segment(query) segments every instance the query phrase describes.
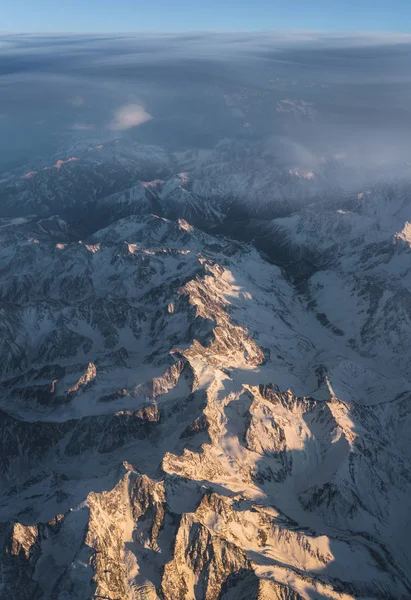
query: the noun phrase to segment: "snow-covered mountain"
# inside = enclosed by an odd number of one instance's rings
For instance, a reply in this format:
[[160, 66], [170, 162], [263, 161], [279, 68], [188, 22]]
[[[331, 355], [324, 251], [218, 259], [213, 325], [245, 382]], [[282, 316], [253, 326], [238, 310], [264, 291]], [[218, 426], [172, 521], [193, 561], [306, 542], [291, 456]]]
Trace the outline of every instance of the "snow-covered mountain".
[[[410, 382], [411, 312], [409, 183], [376, 184], [362, 189], [344, 186], [347, 169], [330, 161], [313, 171], [275, 159], [267, 143], [224, 141], [212, 151], [173, 152], [123, 141], [93, 148], [77, 158], [3, 183], [0, 228], [0, 445], [0, 597], [12, 600], [86, 600], [90, 598], [149, 600], [365, 600], [410, 598], [411, 387]], [[312, 110], [285, 102], [275, 110]]]

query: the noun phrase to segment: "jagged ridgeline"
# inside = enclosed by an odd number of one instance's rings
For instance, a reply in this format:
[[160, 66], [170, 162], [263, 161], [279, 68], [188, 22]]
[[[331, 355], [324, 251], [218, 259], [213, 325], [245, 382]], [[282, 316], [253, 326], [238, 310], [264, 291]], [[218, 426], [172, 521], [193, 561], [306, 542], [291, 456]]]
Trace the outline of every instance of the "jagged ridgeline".
[[[61, 167], [3, 183], [3, 217], [0, 223], [0, 548], [0, 597], [5, 600], [389, 600], [411, 598], [410, 564], [411, 418], [409, 386], [411, 334], [410, 228], [406, 185], [380, 186], [353, 194], [318, 195], [320, 174], [272, 171], [272, 177], [248, 179], [245, 164], [255, 173], [267, 173], [267, 156], [260, 152], [235, 151], [227, 141], [210, 154], [188, 153], [178, 159], [161, 149], [130, 144], [103, 147]], [[271, 202], [274, 180], [277, 202]]]

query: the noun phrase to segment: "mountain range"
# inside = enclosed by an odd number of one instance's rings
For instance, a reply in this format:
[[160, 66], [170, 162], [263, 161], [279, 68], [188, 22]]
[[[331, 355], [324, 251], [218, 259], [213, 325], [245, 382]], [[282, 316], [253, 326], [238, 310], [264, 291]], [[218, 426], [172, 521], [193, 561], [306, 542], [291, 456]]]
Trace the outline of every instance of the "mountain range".
[[[121, 139], [93, 146], [75, 156], [52, 157], [49, 165], [6, 178], [0, 184], [0, 423], [0, 597], [12, 600], [320, 600], [405, 600], [411, 597], [410, 559], [411, 425], [411, 227], [409, 213], [411, 187], [407, 175], [391, 180], [358, 178], [340, 156], [329, 158], [310, 168], [289, 164], [270, 140], [259, 140], [249, 137], [222, 140], [215, 148], [180, 152]], [[278, 104], [277, 111], [298, 111], [313, 119], [310, 105]]]

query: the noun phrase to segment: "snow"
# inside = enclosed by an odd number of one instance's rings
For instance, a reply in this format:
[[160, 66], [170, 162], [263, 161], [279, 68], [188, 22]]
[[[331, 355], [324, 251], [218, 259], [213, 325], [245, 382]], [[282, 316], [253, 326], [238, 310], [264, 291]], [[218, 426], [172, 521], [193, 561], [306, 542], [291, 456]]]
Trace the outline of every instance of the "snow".
[[29, 172], [22, 176], [21, 178], [24, 179], [29, 179], [33, 177], [37, 174], [37, 171], [29, 171]]
[[[374, 598], [380, 589], [399, 596], [404, 593], [409, 560], [407, 512], [410, 498], [409, 407], [409, 313], [407, 295], [410, 228], [402, 201], [391, 207], [373, 192], [348, 210], [340, 203], [322, 212], [315, 206], [269, 223], [270, 231], [303, 253], [308, 247], [319, 262], [300, 294], [283, 272], [248, 245], [201, 232], [185, 219], [135, 215], [116, 220], [80, 243], [49, 237], [44, 222], [36, 245], [24, 219], [1, 225], [2, 287], [14, 309], [2, 308], [2, 396], [5, 448], [0, 503], [1, 520], [35, 524], [65, 513], [59, 538], [44, 538], [34, 577], [48, 594], [53, 586], [45, 572], [64, 573], [85, 587], [97, 573], [88, 553], [105, 539], [130, 593], [136, 587], [155, 598], [165, 568], [173, 559], [193, 590], [199, 580], [183, 551], [176, 559], [171, 549], [180, 544], [186, 549], [194, 526], [200, 523], [215, 543], [244, 551], [262, 584], [283, 582], [306, 598]], [[167, 505], [166, 516], [155, 544], [144, 536], [150, 522], [133, 513], [142, 497], [131, 499], [129, 483], [141, 473], [164, 491], [164, 499], [156, 487], [151, 502]], [[157, 183], [155, 178], [144, 187], [139, 180], [127, 198], [132, 205]], [[172, 179], [185, 183], [191, 168]], [[352, 586], [352, 593], [341, 591], [335, 581]], [[23, 228], [20, 237], [7, 238], [13, 228]], [[202, 206], [187, 190], [192, 207]], [[86, 527], [91, 546], [82, 546]]]

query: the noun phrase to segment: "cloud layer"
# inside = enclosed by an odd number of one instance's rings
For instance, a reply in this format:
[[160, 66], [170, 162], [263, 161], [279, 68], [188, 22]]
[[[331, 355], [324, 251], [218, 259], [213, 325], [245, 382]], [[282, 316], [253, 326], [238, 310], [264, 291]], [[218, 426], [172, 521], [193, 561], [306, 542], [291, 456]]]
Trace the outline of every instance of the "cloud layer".
[[208, 148], [225, 138], [273, 140], [280, 156], [286, 156], [295, 168], [311, 171], [322, 156], [343, 155], [361, 170], [385, 160], [389, 162], [410, 161], [411, 153], [408, 131], [411, 125], [411, 35], [377, 34], [334, 35], [312, 32], [268, 32], [258, 34], [232, 33], [197, 33], [153, 35], [70, 36], [0, 35], [2, 54], [0, 69], [0, 172], [20, 168], [25, 172], [36, 169], [38, 160], [48, 164], [50, 155], [59, 154], [63, 148], [96, 145], [119, 136], [137, 137], [140, 142], [182, 149]]

